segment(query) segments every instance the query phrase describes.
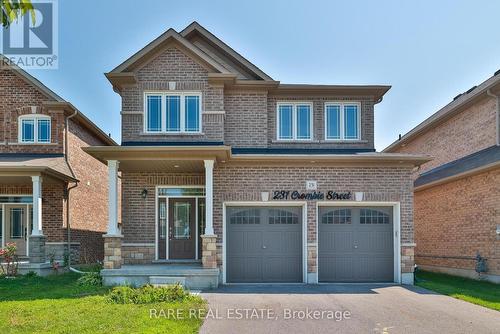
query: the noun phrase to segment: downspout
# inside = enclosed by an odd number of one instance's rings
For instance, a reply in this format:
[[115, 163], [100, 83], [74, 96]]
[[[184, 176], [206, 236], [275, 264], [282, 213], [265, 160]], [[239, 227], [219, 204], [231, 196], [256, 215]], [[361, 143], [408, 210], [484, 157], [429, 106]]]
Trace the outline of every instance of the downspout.
[[496, 145], [499, 146], [500, 144], [500, 95], [493, 94], [491, 91], [491, 89], [488, 89], [486, 93], [490, 96], [494, 98], [496, 98]]
[[[67, 232], [67, 242], [68, 262], [67, 264], [70, 269], [71, 267], [71, 240], [70, 217], [70, 191], [78, 186], [78, 184], [76, 181], [72, 186], [66, 189], [66, 210]], [[75, 109], [73, 114], [66, 118], [65, 141], [64, 149], [66, 154], [64, 154], [66, 162], [73, 176], [75, 176], [74, 172], [69, 161], [68, 137], [69, 129], [69, 120], [77, 115], [78, 111]]]

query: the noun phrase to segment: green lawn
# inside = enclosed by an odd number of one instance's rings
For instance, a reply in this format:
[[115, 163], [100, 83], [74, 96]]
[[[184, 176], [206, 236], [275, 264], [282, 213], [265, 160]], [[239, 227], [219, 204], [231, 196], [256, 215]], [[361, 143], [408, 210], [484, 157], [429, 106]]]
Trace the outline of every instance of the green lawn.
[[198, 297], [188, 302], [174, 303], [164, 303], [137, 305], [132, 304], [122, 305], [109, 303], [104, 296], [109, 289], [102, 287], [80, 287], [76, 282], [79, 274], [69, 273], [51, 276], [44, 278], [40, 277], [30, 278], [24, 277], [13, 279], [0, 278], [0, 333], [133, 333], [196, 333], [201, 325], [202, 320], [186, 316], [184, 320], [162, 317], [154, 319], [150, 318], [150, 309], [156, 309], [159, 315], [162, 309], [166, 315], [169, 309], [182, 310], [187, 315], [189, 309], [205, 309], [205, 303]]
[[500, 311], [500, 285], [483, 281], [479, 281], [450, 275], [420, 271], [417, 275], [416, 285], [459, 299], [486, 307], [495, 310]]

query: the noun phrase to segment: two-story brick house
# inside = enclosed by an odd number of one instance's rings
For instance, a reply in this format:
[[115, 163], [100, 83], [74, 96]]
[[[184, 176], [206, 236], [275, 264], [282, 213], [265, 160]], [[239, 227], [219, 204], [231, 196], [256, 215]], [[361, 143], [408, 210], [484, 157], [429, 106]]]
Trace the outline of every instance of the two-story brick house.
[[484, 260], [486, 272], [481, 272], [481, 276], [495, 282], [500, 282], [500, 115], [499, 107], [500, 85], [500, 71], [497, 71], [493, 76], [484, 82], [457, 96], [448, 104], [385, 149], [383, 152], [422, 154], [430, 154], [435, 159], [424, 164], [414, 173], [415, 183], [414, 207], [415, 215], [416, 261], [419, 266], [427, 270], [443, 272], [467, 277], [478, 278], [478, 255]]
[[70, 254], [73, 261], [94, 262], [103, 258], [102, 232], [106, 230], [107, 213], [107, 167], [89, 156], [80, 148], [92, 145], [118, 145], [79, 111], [25, 71], [10, 63], [2, 55], [0, 71], [0, 229], [2, 246], [11, 242], [16, 243], [22, 271], [34, 270], [42, 274], [50, 271], [49, 259], [63, 260], [66, 254]]
[[[220, 283], [259, 282], [413, 282], [413, 208], [412, 169], [429, 158], [414, 155], [376, 153], [374, 149], [374, 108], [390, 87], [384, 86], [305, 85], [283, 84], [274, 80], [194, 21], [180, 33], [170, 29], [106, 75], [122, 99], [122, 145], [115, 147], [88, 147], [86, 151], [108, 165], [110, 178], [110, 207], [108, 233], [105, 237], [105, 269], [102, 273], [107, 284], [183, 281], [189, 287], [215, 286]], [[118, 226], [116, 218], [118, 214], [116, 179], [120, 170], [122, 178], [122, 227]]]

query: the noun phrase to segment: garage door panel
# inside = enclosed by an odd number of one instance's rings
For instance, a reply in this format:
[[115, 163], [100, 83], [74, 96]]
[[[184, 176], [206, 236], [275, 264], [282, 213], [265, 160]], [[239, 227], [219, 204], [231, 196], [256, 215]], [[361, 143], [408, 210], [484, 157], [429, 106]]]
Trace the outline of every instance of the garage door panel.
[[256, 253], [260, 254], [262, 251], [262, 237], [263, 233], [260, 231], [253, 231], [251, 232], [246, 232], [245, 231], [243, 241], [244, 239], [244, 252], [242, 253], [252, 253], [250, 254]]
[[359, 232], [357, 235], [357, 240], [358, 251], [362, 252], [367, 251], [374, 253], [381, 253], [392, 252], [393, 244], [392, 231], [387, 231], [379, 232], [376, 231], [372, 232]]
[[392, 281], [393, 277], [393, 261], [392, 257], [381, 257], [375, 258], [371, 256], [359, 257], [360, 265], [359, 277], [364, 281], [371, 281], [375, 282], [386, 281]]
[[379, 208], [359, 207], [320, 207], [318, 211], [318, 243], [318, 275], [319, 281], [328, 282], [391, 282], [394, 278], [393, 265], [394, 261], [392, 208], [388, 207]]
[[350, 256], [346, 257], [340, 256], [323, 256], [319, 258], [319, 266], [321, 270], [319, 273], [319, 280], [323, 282], [348, 281], [352, 281], [353, 277], [354, 264]]
[[268, 232], [263, 235], [264, 240], [263, 245], [266, 247], [265, 252], [271, 255], [274, 253], [282, 254], [291, 254], [289, 253], [301, 254], [302, 237], [301, 232]]
[[325, 254], [337, 254], [347, 252], [352, 252], [353, 244], [353, 232], [325, 232], [321, 231], [319, 238], [320, 250]]
[[254, 282], [262, 279], [262, 256], [238, 256], [228, 258], [228, 263], [232, 263], [228, 268], [227, 274], [233, 281], [250, 282]]
[[297, 207], [231, 207], [226, 210], [227, 246], [226, 256], [227, 262], [227, 282], [302, 282], [302, 266], [303, 262], [302, 257], [303, 248], [302, 233], [302, 221], [301, 208]]
[[301, 262], [299, 257], [293, 256], [285, 257], [279, 256], [271, 256], [265, 258], [263, 262], [263, 282], [297, 282], [302, 280], [302, 269], [300, 265]]

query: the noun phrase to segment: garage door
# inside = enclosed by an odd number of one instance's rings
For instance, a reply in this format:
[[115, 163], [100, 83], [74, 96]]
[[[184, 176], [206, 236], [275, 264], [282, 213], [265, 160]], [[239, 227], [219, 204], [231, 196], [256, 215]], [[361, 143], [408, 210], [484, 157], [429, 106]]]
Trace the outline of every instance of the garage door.
[[393, 220], [391, 207], [375, 207], [371, 208], [347, 207], [343, 208], [335, 207], [319, 207], [319, 242], [318, 273], [320, 282], [394, 282], [393, 257]]
[[242, 282], [249, 283], [272, 282], [302, 282], [302, 209], [298, 207], [229, 207], [226, 212], [227, 236], [227, 246], [226, 257], [227, 265], [226, 278], [227, 282]]

